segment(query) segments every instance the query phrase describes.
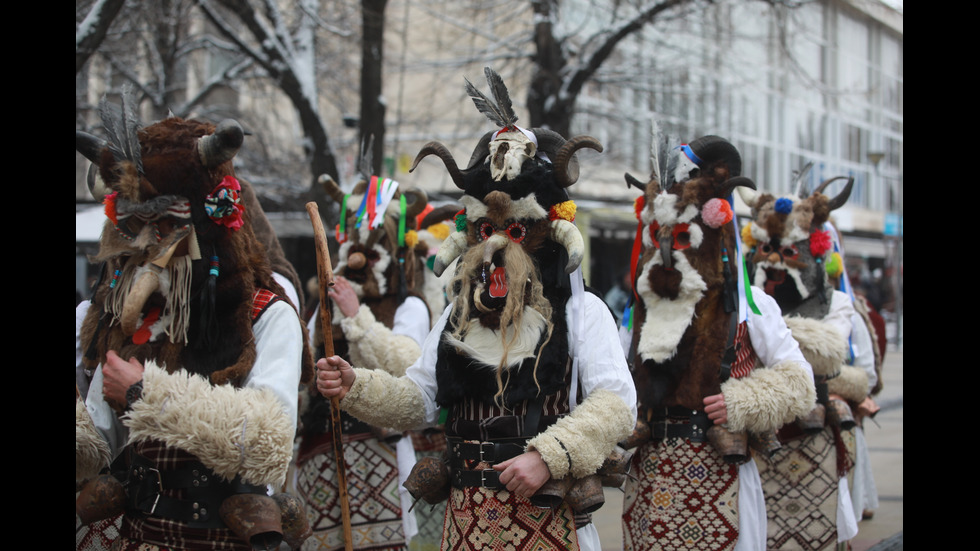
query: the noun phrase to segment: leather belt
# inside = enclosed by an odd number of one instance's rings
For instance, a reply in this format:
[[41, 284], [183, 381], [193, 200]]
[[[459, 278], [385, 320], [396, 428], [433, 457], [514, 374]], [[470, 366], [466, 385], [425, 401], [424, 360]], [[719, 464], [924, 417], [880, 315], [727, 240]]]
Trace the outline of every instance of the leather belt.
[[713, 423], [704, 411], [685, 408], [677, 406], [673, 406], [661, 410], [653, 415], [649, 422], [652, 438], [656, 440], [673, 437], [686, 438], [693, 442], [703, 442], [707, 441], [706, 433]]
[[492, 464], [502, 462], [524, 453], [525, 445], [523, 439], [518, 442], [490, 442], [476, 443], [464, 442], [454, 438], [449, 438], [449, 449], [452, 466], [461, 465], [461, 461], [471, 461], [486, 462]]
[[451, 476], [451, 482], [453, 486], [458, 489], [462, 489], [468, 487], [481, 487], [496, 490], [505, 488], [499, 481], [499, 473], [492, 469], [468, 470], [464, 470], [460, 468], [453, 468]]
[[[130, 450], [119, 457], [128, 459], [129, 464], [119, 469], [114, 469], [114, 476], [122, 482], [126, 489], [128, 510], [145, 515], [180, 521], [193, 528], [224, 528], [225, 525], [218, 514], [218, 509], [226, 498], [232, 495], [248, 493], [265, 494], [267, 487], [242, 483], [239, 477], [230, 482], [221, 479], [201, 463], [195, 461], [180, 469], [160, 470], [154, 461]], [[184, 489], [185, 500], [164, 495], [164, 490]]]

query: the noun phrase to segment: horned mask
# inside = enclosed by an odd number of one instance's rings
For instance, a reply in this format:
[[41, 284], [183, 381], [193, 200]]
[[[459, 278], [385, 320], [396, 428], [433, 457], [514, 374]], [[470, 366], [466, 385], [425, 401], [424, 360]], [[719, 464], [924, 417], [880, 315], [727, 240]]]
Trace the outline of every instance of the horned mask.
[[[564, 381], [564, 361], [568, 355], [564, 324], [564, 308], [570, 293], [569, 274], [578, 268], [584, 253], [584, 242], [574, 223], [575, 207], [566, 190], [579, 178], [575, 151], [587, 147], [601, 152], [601, 144], [585, 135], [567, 140], [551, 130], [519, 128], [507, 90], [498, 74], [488, 67], [485, 71], [491, 94], [487, 97], [467, 81], [465, 88], [479, 110], [500, 128], [483, 135], [464, 169], [459, 167], [445, 146], [435, 141], [424, 145], [412, 168], [428, 155], [437, 155], [462, 193], [463, 210], [455, 217], [455, 231], [446, 238], [435, 257], [434, 271], [441, 275], [453, 262], [457, 262], [448, 290], [452, 308], [442, 343], [464, 357], [465, 366], [496, 375], [497, 397], [509, 403], [542, 392], [551, 392]], [[537, 370], [543, 356], [549, 358], [545, 375]], [[512, 372], [512, 368], [526, 363], [528, 367]]]
[[[691, 396], [676, 396], [678, 403], [700, 407], [701, 385], [711, 381], [717, 384], [717, 362], [724, 347], [728, 324], [726, 320], [737, 308], [735, 232], [729, 194], [738, 186], [755, 187], [751, 180], [740, 176], [741, 158], [733, 145], [718, 136], [707, 136], [678, 147], [664, 147], [654, 159], [654, 171], [648, 184], [644, 184], [627, 174], [627, 183], [644, 189], [644, 194], [637, 202], [639, 257], [636, 262], [635, 289], [641, 301], [641, 329], [633, 334], [639, 363], [659, 367], [639, 370], [638, 383], [650, 405], [661, 404], [675, 388], [685, 389]], [[705, 362], [691, 360], [717, 349], [720, 355]], [[677, 385], [681, 377], [691, 378], [693, 385]]]
[[82, 331], [83, 346], [88, 348], [86, 361], [91, 367], [105, 360], [106, 350], [116, 350], [123, 357], [135, 357], [141, 361], [153, 359], [171, 371], [180, 367], [207, 376], [215, 383], [242, 382], [256, 356], [249, 312], [257, 285], [283, 295], [282, 289], [272, 279], [267, 256], [251, 231], [231, 162], [243, 141], [243, 131], [236, 121], [227, 120], [215, 127], [209, 123], [171, 118], [143, 128], [139, 123], [133, 99], [125, 93], [121, 111], [103, 100], [101, 111], [108, 141], [76, 130], [76, 149], [99, 167], [99, 172], [110, 193], [105, 198], [107, 219], [96, 259], [106, 264]]
[[[826, 180], [810, 195], [806, 195], [802, 185], [811, 166], [807, 165], [798, 175], [796, 183], [799, 191], [795, 196], [777, 197], [767, 193], [741, 192], [742, 199], [752, 208], [754, 220], [743, 230], [743, 241], [750, 247], [749, 258], [752, 266], [753, 282], [775, 298], [785, 313], [805, 313], [797, 310], [803, 307], [811, 317], [819, 317], [829, 309], [829, 298], [832, 288], [828, 283], [826, 265], [834, 252], [831, 237], [825, 226], [831, 212], [842, 206], [848, 198], [853, 186], [853, 178], [837, 177]], [[848, 180], [843, 189], [836, 197], [828, 197], [822, 193], [835, 180]]]

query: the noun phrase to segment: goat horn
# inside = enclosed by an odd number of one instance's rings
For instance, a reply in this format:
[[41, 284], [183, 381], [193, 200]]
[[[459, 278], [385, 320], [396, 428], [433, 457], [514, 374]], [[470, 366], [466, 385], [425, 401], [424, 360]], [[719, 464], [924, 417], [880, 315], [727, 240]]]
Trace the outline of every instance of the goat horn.
[[440, 142], [433, 141], [426, 144], [419, 152], [409, 172], [413, 172], [421, 160], [430, 154], [434, 154], [442, 160], [455, 184], [459, 189], [463, 189], [462, 174], [448, 148]]
[[76, 130], [76, 151], [80, 153], [84, 156], [91, 162], [95, 164], [99, 163], [102, 149], [106, 146], [107, 142], [93, 135], [80, 131]]
[[628, 188], [635, 187], [641, 190], [641, 192], [645, 192], [647, 184], [638, 180], [629, 173], [625, 173], [624, 175]]
[[236, 155], [244, 140], [244, 132], [237, 121], [230, 119], [225, 119], [219, 123], [212, 135], [200, 137], [198, 144], [198, 151], [201, 160], [205, 167], [212, 168], [232, 159]]
[[[338, 205], [343, 203], [344, 194], [337, 183], [332, 178], [329, 174], [322, 174], [318, 179], [318, 181], [324, 189], [328, 196], [332, 198]], [[341, 217], [345, 215], [345, 213], [341, 213]]]
[[813, 193], [822, 193], [827, 186], [834, 181], [843, 179], [847, 179], [848, 181], [843, 190], [836, 196], [829, 201], [829, 210], [833, 211], [841, 207], [848, 199], [853, 187], [854, 180], [853, 176], [840, 176], [831, 178], [822, 183]]
[[559, 186], [564, 187], [569, 187], [577, 181], [578, 177], [578, 169], [577, 165], [571, 162], [574, 154], [579, 149], [587, 147], [601, 153], [603, 150], [601, 143], [595, 138], [588, 136], [578, 136], [570, 139], [559, 149], [554, 160], [556, 180]]
[[443, 241], [435, 257], [433, 270], [437, 277], [441, 276], [444, 271], [455, 259], [459, 257], [466, 248], [467, 244], [467, 233], [462, 231], [458, 231], [453, 233]]
[[577, 227], [572, 223], [563, 219], [558, 219], [551, 222], [552, 228], [552, 238], [566, 249], [568, 256], [568, 262], [565, 269], [565, 273], [571, 273], [578, 268], [584, 256], [584, 241]]

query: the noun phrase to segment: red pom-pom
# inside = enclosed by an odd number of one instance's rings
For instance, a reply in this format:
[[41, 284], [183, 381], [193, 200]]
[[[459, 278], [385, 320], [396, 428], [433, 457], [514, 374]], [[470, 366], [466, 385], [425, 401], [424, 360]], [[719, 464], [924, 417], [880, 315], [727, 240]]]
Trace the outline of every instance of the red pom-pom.
[[832, 240], [828, 231], [824, 230], [817, 230], [810, 234], [810, 252], [815, 257], [821, 257], [832, 247]]
[[105, 215], [111, 220], [114, 225], [118, 224], [116, 205], [116, 199], [119, 193], [115, 191], [105, 196], [103, 201], [105, 208]]

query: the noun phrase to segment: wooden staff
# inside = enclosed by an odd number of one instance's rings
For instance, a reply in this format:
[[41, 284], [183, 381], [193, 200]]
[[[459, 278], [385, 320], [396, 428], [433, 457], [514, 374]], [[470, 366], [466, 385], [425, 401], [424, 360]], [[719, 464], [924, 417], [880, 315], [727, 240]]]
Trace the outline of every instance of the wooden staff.
[[[325, 357], [334, 356], [331, 313], [327, 293], [329, 288], [335, 285], [325, 231], [315, 202], [308, 202], [306, 206], [313, 227], [316, 251], [320, 301], [319, 310]], [[343, 448], [339, 398], [334, 396], [331, 400], [331, 421], [333, 449], [335, 454], [338, 479], [339, 502], [341, 503], [345, 550], [352, 551], [352, 531], [348, 487]]]

